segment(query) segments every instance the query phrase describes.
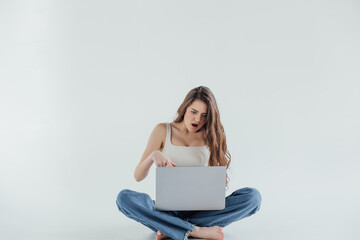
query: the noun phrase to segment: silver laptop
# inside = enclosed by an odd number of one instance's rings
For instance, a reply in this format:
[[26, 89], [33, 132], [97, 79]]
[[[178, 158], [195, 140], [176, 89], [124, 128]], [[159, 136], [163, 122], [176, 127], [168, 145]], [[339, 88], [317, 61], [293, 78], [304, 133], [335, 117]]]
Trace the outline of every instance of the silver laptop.
[[225, 197], [226, 175], [226, 170], [225, 166], [213, 166], [209, 167], [156, 167], [156, 191], [155, 208], [158, 210], [166, 210], [170, 211], [175, 210], [179, 211], [202, 210], [221, 210], [225, 208]]

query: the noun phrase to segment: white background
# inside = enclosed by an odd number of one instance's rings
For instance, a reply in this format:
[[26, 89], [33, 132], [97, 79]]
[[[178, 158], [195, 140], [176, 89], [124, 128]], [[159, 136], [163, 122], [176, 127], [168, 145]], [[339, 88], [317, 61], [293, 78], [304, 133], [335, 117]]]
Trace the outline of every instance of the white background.
[[85, 1], [0, 1], [0, 239], [154, 239], [151, 231], [118, 212], [115, 202], [118, 192], [125, 188], [146, 192], [154, 197], [154, 168], [143, 182], [135, 183], [133, 172], [144, 150], [151, 132], [157, 123], [175, 119], [177, 109], [189, 90], [200, 85], [208, 86], [216, 97], [227, 138], [228, 147], [232, 157], [229, 194], [236, 189], [247, 186], [257, 188], [262, 194], [263, 201], [259, 213], [224, 228], [227, 239], [359, 239], [360, 206], [360, 162], [360, 1], [339, 0], [335, 1]]

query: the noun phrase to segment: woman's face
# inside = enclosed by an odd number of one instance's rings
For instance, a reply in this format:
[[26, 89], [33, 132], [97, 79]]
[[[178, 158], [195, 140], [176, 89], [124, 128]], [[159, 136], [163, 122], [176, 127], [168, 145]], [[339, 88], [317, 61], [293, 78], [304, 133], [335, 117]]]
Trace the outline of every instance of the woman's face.
[[191, 132], [196, 132], [201, 129], [201, 127], [205, 124], [207, 117], [207, 107], [206, 103], [198, 99], [197, 99], [190, 105], [189, 105], [185, 113], [184, 117], [184, 121], [186, 126], [190, 133]]

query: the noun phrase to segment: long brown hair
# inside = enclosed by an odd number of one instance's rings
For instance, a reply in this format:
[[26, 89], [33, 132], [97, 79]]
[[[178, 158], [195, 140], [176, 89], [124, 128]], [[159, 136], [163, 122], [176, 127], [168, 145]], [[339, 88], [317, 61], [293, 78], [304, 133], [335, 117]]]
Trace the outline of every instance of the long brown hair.
[[[179, 123], [183, 121], [184, 117], [187, 107], [193, 103], [197, 98], [207, 104], [207, 118], [205, 123], [202, 128], [204, 128], [206, 145], [209, 149], [210, 153], [209, 164], [211, 166], [226, 166], [227, 171], [231, 162], [231, 156], [227, 148], [226, 137], [223, 126], [220, 120], [220, 116], [216, 101], [214, 96], [210, 89], [204, 86], [199, 86], [189, 91], [184, 100], [180, 106], [177, 111], [177, 117], [174, 121], [175, 123]], [[227, 173], [226, 176], [226, 187], [228, 187], [229, 178]]]

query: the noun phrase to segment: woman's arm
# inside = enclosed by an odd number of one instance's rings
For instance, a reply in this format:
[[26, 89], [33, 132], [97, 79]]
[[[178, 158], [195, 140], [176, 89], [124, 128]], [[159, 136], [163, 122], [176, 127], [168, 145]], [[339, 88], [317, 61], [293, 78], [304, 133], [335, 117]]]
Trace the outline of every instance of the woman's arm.
[[165, 123], [158, 123], [155, 127], [151, 134], [147, 144], [147, 146], [142, 156], [140, 161], [135, 170], [134, 175], [135, 180], [138, 182], [142, 180], [147, 176], [152, 165], [155, 161], [156, 166], [169, 166], [174, 165], [161, 151], [160, 153], [161, 147], [161, 142], [165, 141], [166, 135], [166, 127]]

